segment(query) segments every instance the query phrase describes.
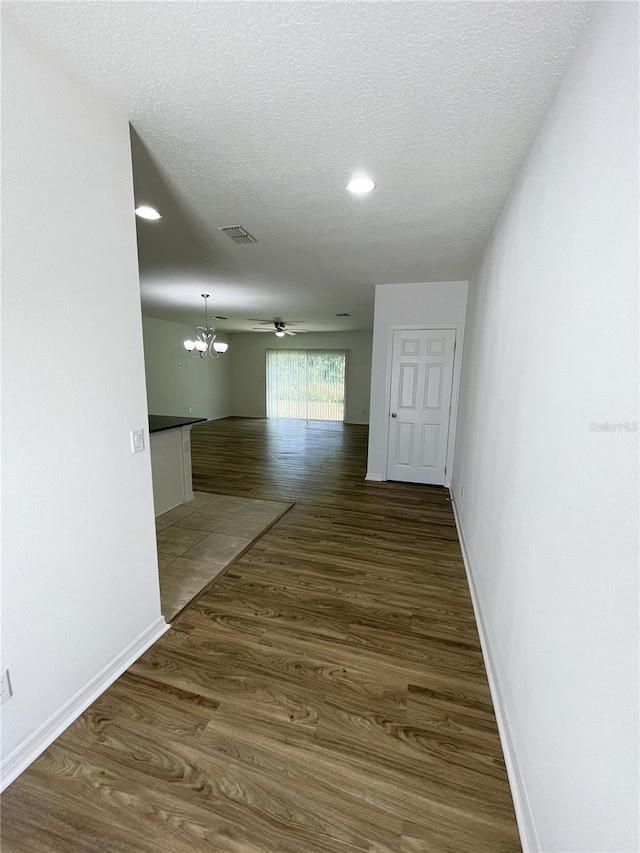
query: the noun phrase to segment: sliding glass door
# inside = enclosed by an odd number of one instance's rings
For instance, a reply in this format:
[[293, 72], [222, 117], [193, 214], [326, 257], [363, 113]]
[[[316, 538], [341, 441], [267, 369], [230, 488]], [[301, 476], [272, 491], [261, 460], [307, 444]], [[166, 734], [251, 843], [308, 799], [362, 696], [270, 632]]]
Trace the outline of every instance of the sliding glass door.
[[346, 351], [325, 351], [294, 349], [269, 349], [267, 353], [267, 417], [304, 420], [344, 421]]

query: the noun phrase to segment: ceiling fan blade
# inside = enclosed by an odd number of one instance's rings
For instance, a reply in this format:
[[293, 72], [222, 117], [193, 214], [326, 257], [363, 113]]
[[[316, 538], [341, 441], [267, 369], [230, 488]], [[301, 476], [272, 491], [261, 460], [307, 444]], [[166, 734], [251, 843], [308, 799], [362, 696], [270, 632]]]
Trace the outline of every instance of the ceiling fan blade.
[[252, 326], [251, 331], [273, 333], [273, 328], [261, 328], [253, 327]]
[[295, 336], [296, 332], [288, 330], [289, 329], [285, 329], [283, 330], [285, 334], [291, 336]]

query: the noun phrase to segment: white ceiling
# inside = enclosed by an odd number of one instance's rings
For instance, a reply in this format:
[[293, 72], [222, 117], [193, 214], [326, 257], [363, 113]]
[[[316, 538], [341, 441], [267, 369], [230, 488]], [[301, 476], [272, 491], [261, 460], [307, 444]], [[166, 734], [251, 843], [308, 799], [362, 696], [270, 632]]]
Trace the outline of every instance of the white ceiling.
[[[138, 222], [143, 307], [146, 314], [169, 319], [200, 320], [202, 291], [210, 292], [213, 312], [230, 318], [215, 325], [226, 330], [249, 330], [255, 317], [303, 320], [309, 330], [366, 329], [372, 324], [373, 284], [468, 278], [591, 14], [592, 5], [576, 2], [256, 2], [29, 2], [3, 4], [17, 23], [130, 119], [135, 130], [133, 142], [136, 200], [158, 206], [164, 217], [159, 223]], [[368, 197], [353, 197], [343, 189], [351, 173], [359, 168], [372, 175], [378, 186]], [[254, 245], [237, 246], [217, 227], [241, 224], [261, 241]], [[332, 314], [342, 310], [353, 316], [337, 320]]]

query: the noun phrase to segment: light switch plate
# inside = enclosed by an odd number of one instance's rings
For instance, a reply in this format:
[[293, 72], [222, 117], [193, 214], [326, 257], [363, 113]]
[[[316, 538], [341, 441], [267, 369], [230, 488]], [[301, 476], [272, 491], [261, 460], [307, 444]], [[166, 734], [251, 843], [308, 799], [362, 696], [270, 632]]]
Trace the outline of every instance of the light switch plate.
[[130, 431], [131, 445], [131, 451], [133, 454], [143, 452], [144, 450], [144, 429], [134, 429]]

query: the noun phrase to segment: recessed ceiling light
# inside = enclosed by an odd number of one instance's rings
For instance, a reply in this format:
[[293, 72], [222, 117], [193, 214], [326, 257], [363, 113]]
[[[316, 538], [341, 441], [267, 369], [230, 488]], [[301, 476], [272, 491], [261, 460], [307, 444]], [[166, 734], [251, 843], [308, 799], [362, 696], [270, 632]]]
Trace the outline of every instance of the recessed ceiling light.
[[371, 192], [376, 186], [372, 179], [363, 175], [359, 175], [351, 178], [346, 187], [350, 192], [359, 195]]
[[151, 220], [158, 220], [162, 218], [159, 212], [154, 208], [150, 206], [145, 205], [141, 205], [135, 209], [135, 214], [144, 219]]

